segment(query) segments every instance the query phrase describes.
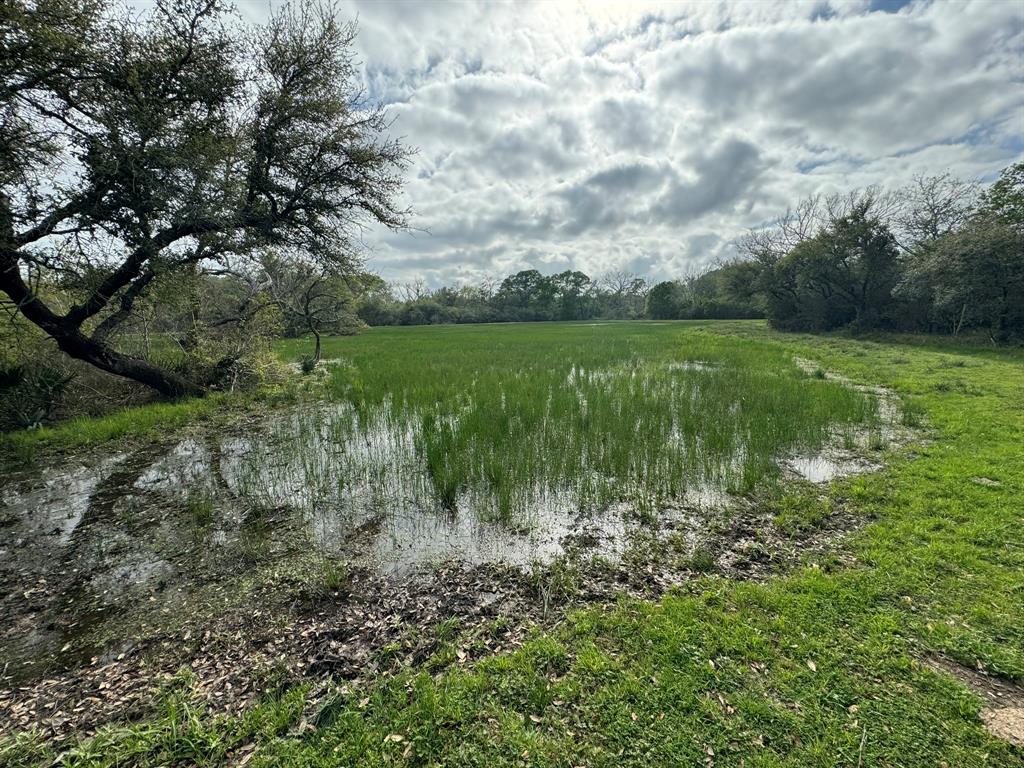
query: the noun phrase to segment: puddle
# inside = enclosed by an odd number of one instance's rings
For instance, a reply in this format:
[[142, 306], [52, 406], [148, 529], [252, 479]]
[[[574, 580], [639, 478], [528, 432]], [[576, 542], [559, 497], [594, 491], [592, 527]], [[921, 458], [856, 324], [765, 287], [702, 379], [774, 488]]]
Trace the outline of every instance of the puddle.
[[816, 362], [796, 355], [793, 360], [798, 367], [806, 373], [816, 376], [822, 376], [825, 380], [839, 383], [849, 388], [872, 396], [876, 399], [878, 414], [878, 423], [891, 436], [901, 431], [898, 426], [900, 422], [901, 410], [899, 399], [895, 393], [884, 387], [859, 384], [846, 377], [825, 370]]
[[[658, 425], [636, 423], [634, 431], [661, 429], [663, 442], [656, 453], [629, 456], [627, 476], [616, 479], [599, 472], [601, 455], [582, 457], [568, 469], [583, 468], [570, 486], [548, 467], [510, 468], [512, 479], [531, 478], [530, 485], [504, 486], [489, 473], [487, 446], [463, 445], [460, 419], [505, 419], [515, 426], [503, 396], [494, 414], [465, 410], [441, 416], [410, 416], [386, 402], [372, 409], [322, 402], [271, 413], [220, 433], [195, 428], [180, 439], [108, 456], [59, 461], [7, 479], [0, 489], [0, 586], [0, 607], [10, 619], [0, 631], [0, 665], [8, 682], [40, 675], [43, 670], [100, 656], [110, 648], [92, 645], [93, 631], [110, 617], [144, 604], [166, 615], [198, 587], [298, 553], [314, 552], [381, 575], [401, 575], [430, 564], [455, 560], [472, 567], [496, 564], [525, 568], [548, 563], [573, 548], [614, 562], [624, 554], [635, 531], [650, 530], [653, 517], [687, 541], [695, 543], [706, 520], [731, 504], [733, 484], [748, 471], [748, 451], [740, 434], [696, 432], [670, 411]], [[697, 360], [668, 363], [672, 377], [652, 383], [637, 369], [570, 370], [564, 385], [575, 396], [579, 422], [586, 430], [590, 414], [586, 398], [608, 397], [601, 387], [626, 383], [634, 397], [670, 398], [703, 414], [702, 379], [725, 376], [720, 364]], [[780, 462], [782, 470], [818, 483], [875, 466], [830, 450], [789, 456]], [[446, 483], [453, 455], [467, 462], [456, 482]], [[719, 420], [733, 418], [742, 405], [737, 401], [719, 412]], [[584, 444], [596, 453], [620, 449], [598, 442]], [[648, 496], [645, 489], [667, 477], [673, 480]], [[551, 440], [541, 421], [536, 440]]]
[[825, 483], [840, 477], [872, 471], [879, 469], [880, 465], [869, 462], [861, 458], [853, 456], [844, 457], [820, 453], [816, 454], [791, 456], [783, 460], [783, 467], [799, 477], [813, 483]]
[[826, 446], [819, 451], [786, 455], [779, 460], [780, 466], [791, 475], [815, 483], [823, 484], [842, 477], [876, 471], [881, 468], [881, 463], [865, 457], [865, 455], [895, 445], [906, 443], [914, 433], [911, 429], [901, 426], [902, 410], [899, 399], [894, 392], [883, 387], [858, 384], [847, 378], [824, 370], [814, 361], [794, 356], [794, 362], [801, 370], [818, 378], [839, 383], [851, 389], [869, 395], [875, 399], [878, 415], [870, 427], [844, 432], [834, 431]]

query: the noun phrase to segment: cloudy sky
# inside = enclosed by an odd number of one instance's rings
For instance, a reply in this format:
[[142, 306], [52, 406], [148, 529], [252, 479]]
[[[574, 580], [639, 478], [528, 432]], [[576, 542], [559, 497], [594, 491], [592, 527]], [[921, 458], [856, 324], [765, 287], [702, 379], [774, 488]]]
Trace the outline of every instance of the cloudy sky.
[[[369, 92], [389, 106], [396, 132], [419, 150], [408, 177], [406, 199], [415, 212], [413, 233], [370, 232], [370, 268], [392, 281], [465, 282], [531, 267], [547, 273], [573, 268], [595, 275], [622, 268], [656, 279], [682, 276], [729, 254], [736, 236], [769, 220], [800, 195], [873, 184], [900, 185], [917, 172], [950, 172], [987, 180], [1024, 154], [1024, 0], [910, 2], [867, 0], [628, 3], [545, 2], [528, 4], [350, 1], [342, 13], [360, 21], [358, 48]], [[236, 0], [242, 13], [256, 21], [268, 13], [268, 0]]]

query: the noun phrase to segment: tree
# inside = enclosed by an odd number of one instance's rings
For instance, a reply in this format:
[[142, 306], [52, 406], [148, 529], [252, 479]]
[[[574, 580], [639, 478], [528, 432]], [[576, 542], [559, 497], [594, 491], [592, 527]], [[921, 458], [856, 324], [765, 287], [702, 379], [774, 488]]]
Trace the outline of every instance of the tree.
[[593, 285], [589, 276], [579, 271], [568, 270], [552, 276], [548, 279], [553, 288], [557, 305], [557, 320], [577, 320], [587, 318]]
[[664, 281], [653, 286], [647, 294], [646, 305], [647, 315], [653, 319], [678, 319], [682, 300], [683, 287], [676, 281]]
[[1024, 160], [1004, 169], [1000, 174], [1000, 178], [989, 187], [982, 196], [980, 210], [981, 214], [989, 214], [1005, 221], [1018, 229], [1024, 229]]
[[634, 319], [642, 316], [644, 312], [645, 302], [649, 286], [643, 277], [627, 271], [617, 270], [605, 275], [597, 282], [604, 296], [606, 305], [605, 316], [627, 319]]
[[948, 234], [910, 263], [907, 278], [927, 300], [934, 318], [955, 336], [963, 328], [976, 327], [987, 328], [993, 339], [1003, 339], [1012, 332], [1024, 330], [1024, 230], [1013, 226], [1009, 220], [990, 214], [975, 216], [961, 231]]
[[758, 287], [762, 270], [760, 264], [753, 261], [735, 260], [726, 263], [719, 269], [720, 275], [720, 290], [725, 299], [739, 306], [744, 307], [751, 317], [764, 317], [763, 297], [759, 294]]
[[948, 172], [931, 176], [919, 174], [914, 177], [913, 182], [899, 193], [901, 209], [895, 218], [895, 226], [900, 234], [899, 239], [906, 250], [923, 247], [946, 235], [959, 230], [969, 221], [977, 204], [979, 192], [977, 182], [960, 180]]
[[235, 271], [269, 245], [328, 268], [347, 269], [355, 233], [368, 221], [394, 228], [404, 227], [406, 213], [395, 204], [408, 151], [386, 135], [389, 121], [382, 108], [368, 103], [359, 88], [351, 50], [357, 28], [336, 21], [333, 6], [307, 2], [281, 7], [266, 25], [239, 35], [222, 0], [158, 0], [155, 11], [141, 18], [113, 10], [112, 0], [8, 0], [0, 6], [0, 33], [4, 39], [0, 94], [0, 289], [25, 318], [43, 330], [69, 355], [108, 371], [143, 383], [167, 395], [202, 394], [207, 385], [116, 349], [116, 334], [142, 296], [181, 273]]
[[531, 269], [521, 271], [504, 279], [495, 296], [495, 302], [505, 311], [507, 319], [518, 320], [552, 320], [555, 307], [556, 290], [550, 279]]
[[325, 332], [337, 333], [352, 332], [361, 324], [355, 313], [353, 295], [348, 284], [349, 273], [328, 266], [267, 256], [264, 261], [265, 282], [272, 304], [281, 310], [286, 323], [285, 335], [293, 337], [309, 333], [315, 337], [312, 360], [317, 363], [321, 357], [321, 335]]
[[815, 236], [797, 244], [780, 260], [762, 273], [762, 287], [768, 298], [768, 318], [778, 327], [793, 329], [826, 330], [853, 323], [862, 328], [878, 327], [886, 322], [886, 314], [892, 303], [892, 293], [899, 275], [895, 240], [888, 228], [871, 214], [871, 200], [864, 199], [849, 212], [838, 218]]

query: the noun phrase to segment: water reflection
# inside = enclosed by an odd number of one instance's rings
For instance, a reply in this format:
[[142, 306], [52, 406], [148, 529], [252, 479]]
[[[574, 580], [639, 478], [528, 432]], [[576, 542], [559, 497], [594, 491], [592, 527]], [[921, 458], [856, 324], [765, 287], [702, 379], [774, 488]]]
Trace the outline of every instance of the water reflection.
[[[162, 607], [186, 600], [191, 590], [210, 580], [233, 577], [251, 566], [295, 552], [312, 550], [394, 574], [443, 558], [474, 564], [501, 562], [521, 566], [553, 560], [572, 542], [586, 541], [590, 553], [616, 559], [651, 511], [699, 530], [703, 512], [728, 504], [730, 481], [743, 475], [749, 456], [742, 435], [723, 433], [714, 447], [703, 444], [714, 432], [695, 431], [674, 412], [658, 425], [664, 442], [629, 458], [629, 477], [602, 476], [598, 453], [617, 447], [597, 440], [579, 463], [583, 470], [569, 482], [540, 468], [532, 483], [511, 487], [488, 475], [485, 453], [454, 443], [469, 459], [468, 481], [442, 488], [423, 430], [457, 435], [460, 418], [480, 415], [456, 412], [428, 420], [410, 417], [388, 403], [369, 411], [346, 404], [317, 403], [267, 415], [222, 433], [198, 429], [185, 438], [129, 452], [53, 464], [9, 479], [0, 488], [0, 524], [6, 533], [0, 546], [0, 608], [13, 619], [0, 632], [1, 663], [42, 664], [99, 621], [133, 603], [152, 601]], [[600, 397], [604, 379], [637, 379], [640, 392], [656, 386], [635, 370], [593, 371], [573, 367], [565, 383], [578, 392], [580, 423], [586, 429], [587, 397]], [[656, 394], [696, 408], [702, 391], [687, 375], [722, 376], [720, 366], [700, 360], [670, 366], [671, 377]], [[780, 458], [783, 467], [815, 483], [863, 467], [829, 453], [813, 453]], [[33, 607], [33, 589], [39, 589], [40, 604]], [[614, 488], [619, 498], [602, 495]]]

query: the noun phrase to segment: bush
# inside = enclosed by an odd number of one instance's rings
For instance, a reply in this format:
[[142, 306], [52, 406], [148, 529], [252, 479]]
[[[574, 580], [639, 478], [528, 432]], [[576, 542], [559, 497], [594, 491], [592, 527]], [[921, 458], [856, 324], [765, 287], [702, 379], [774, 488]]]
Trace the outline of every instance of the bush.
[[0, 371], [0, 430], [36, 427], [49, 422], [65, 391], [75, 377], [73, 372], [54, 366], [45, 361], [28, 367], [24, 365], [7, 366]]

